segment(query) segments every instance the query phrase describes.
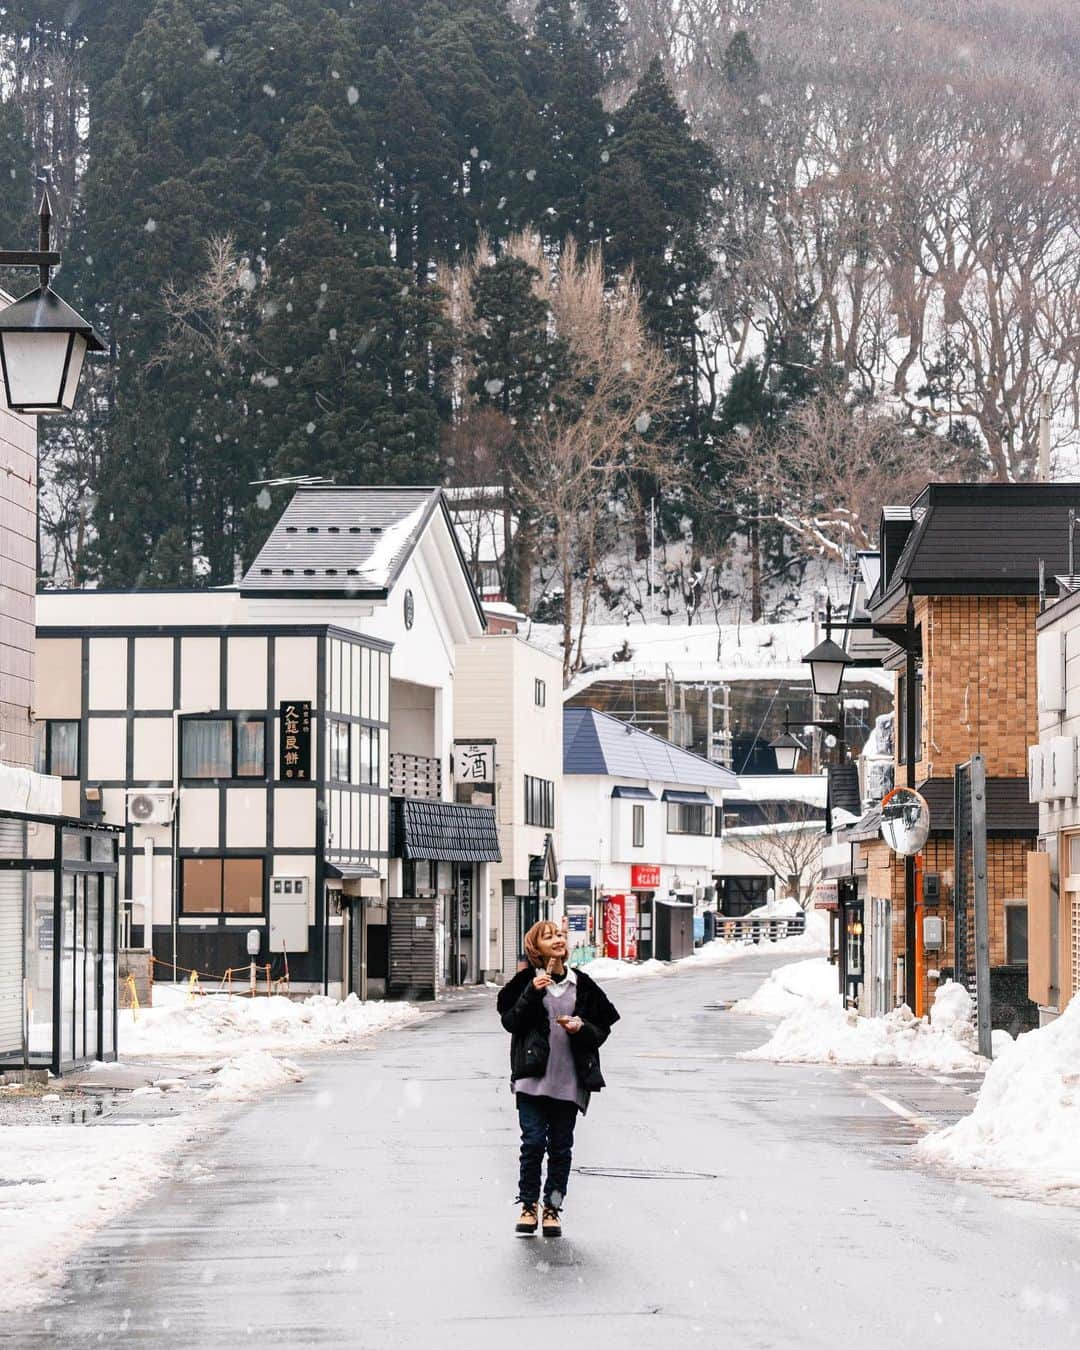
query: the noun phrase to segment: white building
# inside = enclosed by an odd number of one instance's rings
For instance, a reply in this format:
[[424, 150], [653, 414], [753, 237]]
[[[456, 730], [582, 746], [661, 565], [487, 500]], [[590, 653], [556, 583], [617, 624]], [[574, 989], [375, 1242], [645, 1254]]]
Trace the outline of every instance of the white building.
[[564, 898], [574, 940], [599, 946], [603, 924], [607, 946], [641, 958], [673, 955], [660, 928], [671, 918], [658, 909], [673, 902], [686, 908], [689, 920], [715, 905], [714, 890], [722, 845], [723, 791], [737, 786], [736, 776], [722, 767], [608, 715], [586, 708], [563, 708], [563, 866]]
[[513, 975], [522, 951], [522, 935], [537, 919], [551, 917], [557, 903], [562, 815], [562, 666], [561, 661], [508, 630], [472, 640], [458, 649], [455, 707], [455, 758], [457, 800], [495, 802], [502, 859], [489, 867], [494, 899], [487, 966], [505, 976]]
[[130, 908], [131, 942], [152, 948], [159, 980], [196, 969], [206, 978], [247, 967], [249, 931], [258, 934], [258, 957], [279, 978], [287, 966], [292, 988], [433, 993], [439, 983], [478, 978], [488, 954], [482, 939], [491, 926], [487, 862], [499, 856], [492, 809], [453, 802], [454, 677], [458, 651], [485, 631], [483, 616], [439, 489], [315, 487], [298, 490], [239, 586], [208, 591], [44, 593], [38, 616], [38, 718], [44, 721], [46, 758], [64, 775], [65, 808], [124, 826], [120, 892]]

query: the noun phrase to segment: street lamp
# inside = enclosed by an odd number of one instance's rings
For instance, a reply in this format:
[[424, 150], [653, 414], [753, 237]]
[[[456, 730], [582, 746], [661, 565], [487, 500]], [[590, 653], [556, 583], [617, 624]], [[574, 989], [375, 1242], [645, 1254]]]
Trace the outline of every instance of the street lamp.
[[[909, 595], [903, 624], [876, 623], [871, 619], [832, 623], [831, 600], [826, 604], [826, 640], [802, 659], [810, 665], [815, 693], [839, 695], [845, 669], [856, 663], [851, 656], [830, 639], [833, 626], [846, 630], [870, 631], [896, 645], [905, 654], [904, 707], [905, 717], [903, 754], [907, 787], [914, 789], [918, 750], [916, 739], [916, 687], [919, 640], [913, 597]], [[905, 944], [908, 957], [905, 967], [905, 1001], [914, 1009], [916, 1000], [916, 974], [913, 956], [916, 944], [915, 913], [916, 878], [914, 856], [906, 856], [905, 861]]]
[[788, 731], [785, 719], [785, 732], [769, 743], [769, 747], [774, 751], [778, 771], [784, 773], [794, 773], [797, 767], [800, 754], [805, 751], [805, 746]]
[[50, 249], [51, 206], [47, 189], [43, 192], [39, 209], [39, 247], [37, 251], [0, 251], [0, 266], [39, 267], [39, 286], [0, 312], [0, 360], [8, 408], [27, 415], [69, 411], [73, 406], [86, 351], [105, 351], [105, 345], [92, 326], [49, 287], [49, 270], [60, 263], [61, 254]]
[[819, 696], [835, 696], [839, 694], [846, 667], [853, 665], [853, 658], [842, 648], [828, 637], [802, 659], [804, 663], [809, 664], [814, 693]]

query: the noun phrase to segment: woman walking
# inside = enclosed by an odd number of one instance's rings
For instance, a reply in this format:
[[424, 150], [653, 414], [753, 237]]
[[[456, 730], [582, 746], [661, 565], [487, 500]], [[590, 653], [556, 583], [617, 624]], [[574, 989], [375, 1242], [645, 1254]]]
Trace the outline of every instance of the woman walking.
[[[591, 1093], [606, 1086], [600, 1070], [599, 1051], [619, 1015], [600, 987], [584, 972], [567, 967], [567, 938], [552, 921], [540, 921], [526, 932], [524, 943], [529, 964], [501, 989], [496, 1003], [505, 1029], [511, 1033], [511, 1088], [516, 1097], [521, 1134], [518, 1198], [521, 1206], [516, 1233], [533, 1236], [541, 1226], [544, 1236], [561, 1237], [561, 1212], [567, 1190], [577, 1115], [586, 1111]], [[538, 1218], [542, 1163], [547, 1152], [542, 1221]]]

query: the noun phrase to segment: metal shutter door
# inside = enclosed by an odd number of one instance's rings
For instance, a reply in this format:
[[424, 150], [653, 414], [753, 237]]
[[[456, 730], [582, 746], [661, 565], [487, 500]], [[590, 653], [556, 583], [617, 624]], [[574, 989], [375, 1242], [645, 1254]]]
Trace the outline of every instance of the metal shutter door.
[[502, 972], [509, 979], [516, 971], [518, 952], [518, 902], [516, 897], [503, 898], [502, 907]]

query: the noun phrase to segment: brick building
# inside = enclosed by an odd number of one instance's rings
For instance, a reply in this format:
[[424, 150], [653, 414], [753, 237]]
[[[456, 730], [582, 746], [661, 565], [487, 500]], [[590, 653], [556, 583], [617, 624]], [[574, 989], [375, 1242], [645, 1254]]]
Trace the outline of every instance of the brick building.
[[[869, 605], [872, 621], [882, 628], [903, 623], [912, 601], [917, 652], [915, 784], [931, 806], [931, 833], [922, 857], [922, 873], [940, 878], [940, 901], [935, 911], [945, 918], [945, 948], [928, 952], [916, 995], [920, 1010], [928, 1008], [940, 974], [949, 973], [955, 958], [951, 903], [953, 873], [953, 774], [975, 752], [984, 756], [987, 781], [987, 848], [992, 1012], [994, 1024], [1014, 1030], [1035, 1024], [1035, 1009], [1027, 997], [1027, 854], [1035, 847], [1038, 827], [1035, 808], [1028, 803], [1027, 747], [1037, 739], [1035, 633], [1042, 563], [1048, 576], [1065, 571], [1069, 507], [1080, 510], [1080, 484], [931, 484], [907, 507], [889, 507], [883, 514], [880, 534], [881, 578]], [[878, 992], [869, 1001], [875, 1013], [903, 1001], [907, 963], [905, 866], [877, 836], [867, 817], [849, 832], [857, 851], [855, 874], [866, 900], [867, 985]], [[898, 647], [886, 664], [896, 672], [896, 704], [901, 725], [896, 740], [896, 782], [905, 782], [905, 655]]]

